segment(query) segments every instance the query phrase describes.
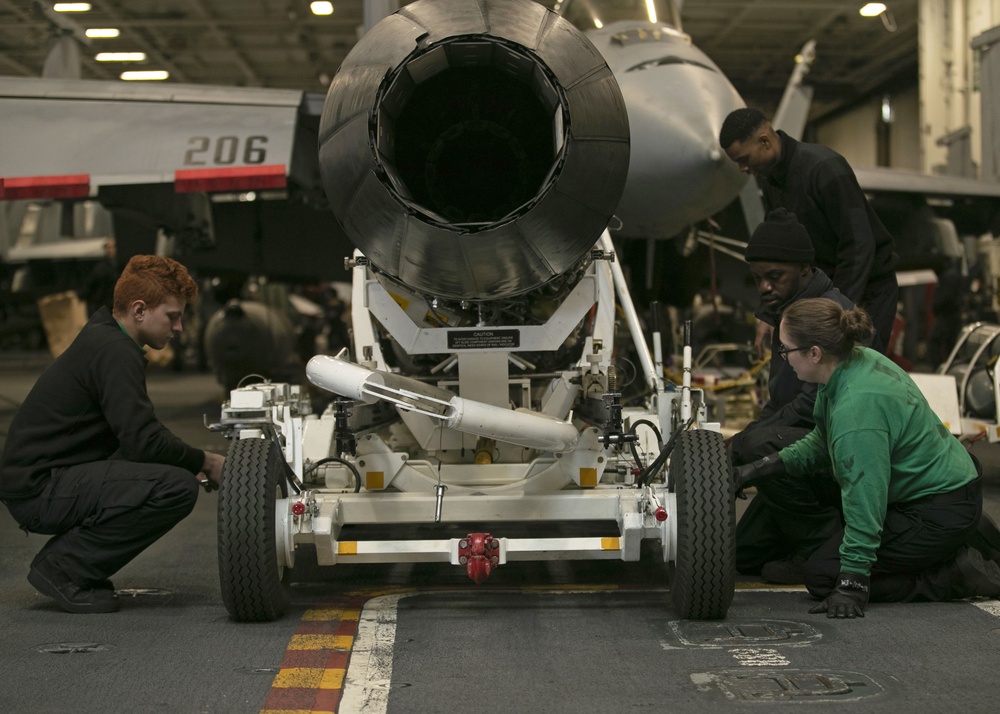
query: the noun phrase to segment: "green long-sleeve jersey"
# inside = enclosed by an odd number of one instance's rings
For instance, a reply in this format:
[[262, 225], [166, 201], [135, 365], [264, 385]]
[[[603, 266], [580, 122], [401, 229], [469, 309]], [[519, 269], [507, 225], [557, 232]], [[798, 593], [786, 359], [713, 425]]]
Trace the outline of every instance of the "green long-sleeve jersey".
[[949, 491], [966, 484], [978, 476], [970, 454], [940, 421], [910, 377], [889, 359], [868, 348], [858, 348], [836, 368], [827, 383], [819, 386], [814, 409], [816, 428], [809, 435], [779, 452], [789, 474], [797, 475], [830, 469], [841, 487], [845, 527], [840, 553], [842, 571], [869, 575], [880, 542], [887, 506]]

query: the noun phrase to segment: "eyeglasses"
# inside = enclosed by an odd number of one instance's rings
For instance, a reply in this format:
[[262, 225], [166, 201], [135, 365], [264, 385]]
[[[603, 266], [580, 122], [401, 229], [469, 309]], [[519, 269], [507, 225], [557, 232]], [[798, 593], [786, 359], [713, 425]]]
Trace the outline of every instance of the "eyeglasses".
[[780, 344], [777, 351], [781, 358], [786, 361], [788, 360], [788, 354], [796, 352], [805, 351], [811, 349], [811, 346], [794, 348], [788, 348], [784, 345]]

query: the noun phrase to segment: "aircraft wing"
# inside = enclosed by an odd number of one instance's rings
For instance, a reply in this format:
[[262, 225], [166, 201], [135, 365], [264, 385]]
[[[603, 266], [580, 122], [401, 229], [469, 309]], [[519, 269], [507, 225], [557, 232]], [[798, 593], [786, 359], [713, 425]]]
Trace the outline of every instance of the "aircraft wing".
[[1000, 199], [1000, 182], [991, 182], [964, 177], [925, 174], [897, 169], [877, 168], [856, 168], [855, 173], [861, 186], [866, 192], [882, 193], [920, 194], [929, 197], [952, 198], [968, 198], [979, 197]]

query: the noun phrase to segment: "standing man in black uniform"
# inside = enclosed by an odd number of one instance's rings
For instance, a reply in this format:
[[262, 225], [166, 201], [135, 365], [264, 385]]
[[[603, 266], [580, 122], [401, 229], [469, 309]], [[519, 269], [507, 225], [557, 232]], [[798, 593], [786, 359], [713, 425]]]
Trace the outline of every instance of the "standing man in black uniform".
[[[784, 357], [777, 329], [785, 310], [799, 300], [818, 297], [830, 298], [847, 309], [853, 308], [853, 303], [842, 294], [823, 271], [812, 267], [815, 254], [809, 235], [793, 214], [783, 208], [777, 208], [756, 228], [747, 245], [745, 255], [762, 303], [755, 315], [760, 322], [773, 328], [768, 386], [769, 398], [759, 418], [732, 437], [730, 444], [734, 466], [753, 462], [788, 446], [808, 434], [815, 426], [813, 411], [817, 390], [816, 385], [802, 382]], [[742, 574], [761, 575], [765, 581], [787, 584], [802, 582], [802, 565], [814, 551], [841, 528], [839, 488], [828, 473], [816, 473], [807, 478], [777, 477], [759, 484], [757, 494], [740, 519], [736, 532], [736, 567]]]
[[131, 259], [114, 287], [114, 311], [101, 306], [67, 350], [41, 375], [12, 420], [0, 462], [0, 498], [24, 531], [52, 535], [31, 563], [27, 580], [69, 613], [100, 613], [117, 611], [120, 603], [108, 578], [190, 513], [196, 501], [201, 473], [206, 489], [218, 484], [225, 457], [189, 446], [170, 432], [157, 418], [146, 391], [144, 345], [159, 350], [181, 332], [184, 305], [196, 295], [198, 287], [182, 265], [167, 257], [137, 256]]
[[895, 270], [898, 260], [892, 238], [871, 207], [847, 161], [835, 151], [820, 145], [797, 141], [780, 130], [776, 131], [760, 110], [745, 108], [730, 112], [720, 130], [720, 145], [744, 173], [762, 177], [765, 209], [784, 207], [793, 212], [807, 229], [816, 252], [816, 265], [826, 273], [843, 295], [868, 312], [876, 331], [871, 347], [885, 355], [897, 309], [898, 291]]

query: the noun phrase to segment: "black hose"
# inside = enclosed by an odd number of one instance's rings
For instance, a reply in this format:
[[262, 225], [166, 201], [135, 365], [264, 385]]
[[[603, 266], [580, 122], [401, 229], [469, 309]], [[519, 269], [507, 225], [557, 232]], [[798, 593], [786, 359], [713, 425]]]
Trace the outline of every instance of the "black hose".
[[[636, 427], [643, 425], [647, 426], [652, 429], [656, 437], [658, 445], [661, 449], [663, 445], [661, 433], [655, 423], [647, 419], [639, 419], [633, 423], [628, 433], [636, 436]], [[638, 451], [635, 440], [630, 442], [631, 452], [636, 463], [641, 471], [645, 469]]]
[[354, 465], [345, 459], [338, 457], [326, 457], [317, 461], [310, 466], [306, 473], [311, 473], [316, 470], [319, 466], [333, 462], [339, 463], [347, 467], [354, 474], [355, 483], [354, 492], [359, 494], [361, 483], [361, 478], [359, 473]]
[[663, 444], [661, 432], [655, 423], [647, 419], [639, 419], [632, 423], [629, 433], [634, 434], [636, 433], [636, 427], [642, 425], [650, 427], [653, 431], [661, 448]]
[[284, 457], [284, 450], [278, 437], [276, 428], [272, 425], [264, 425], [263, 430], [268, 436], [268, 437], [278, 449], [282, 456], [281, 461], [287, 481], [291, 484], [296, 493], [301, 493], [303, 489], [303, 485], [299, 480], [293, 469], [289, 465]]
[[640, 471], [640, 472], [645, 469], [638, 451], [637, 446], [635, 441], [631, 441], [629, 445], [631, 450], [632, 455]]
[[657, 471], [663, 466], [673, 449], [677, 438], [681, 432], [686, 431], [694, 421], [693, 415], [685, 424], [672, 433], [666, 444], [662, 448], [660, 453], [644, 472], [638, 476], [637, 483], [640, 487], [644, 487], [649, 484]]

